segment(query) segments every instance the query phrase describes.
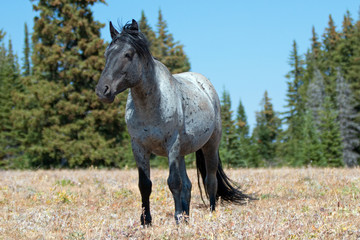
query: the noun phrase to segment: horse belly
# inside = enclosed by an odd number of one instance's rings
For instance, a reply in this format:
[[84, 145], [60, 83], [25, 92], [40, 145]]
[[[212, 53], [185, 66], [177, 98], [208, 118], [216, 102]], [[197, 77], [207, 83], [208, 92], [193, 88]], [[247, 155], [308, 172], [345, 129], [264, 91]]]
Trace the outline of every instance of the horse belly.
[[199, 149], [209, 140], [213, 133], [216, 127], [216, 115], [212, 106], [209, 101], [197, 101], [198, 104], [192, 104], [187, 107], [184, 112], [184, 123], [182, 141], [181, 148], [184, 155], [191, 153]]
[[206, 144], [207, 143], [211, 136], [214, 130], [214, 126], [210, 126], [205, 128], [201, 126], [193, 125], [195, 126], [188, 126], [184, 133], [183, 140], [181, 146], [181, 151], [182, 155], [186, 155], [196, 151]]

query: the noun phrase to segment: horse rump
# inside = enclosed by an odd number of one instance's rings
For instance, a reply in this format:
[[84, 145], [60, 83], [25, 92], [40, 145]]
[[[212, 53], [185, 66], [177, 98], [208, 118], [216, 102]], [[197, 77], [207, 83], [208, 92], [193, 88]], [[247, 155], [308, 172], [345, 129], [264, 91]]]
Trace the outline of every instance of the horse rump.
[[[237, 184], [226, 175], [222, 167], [220, 157], [218, 151], [218, 160], [219, 158], [218, 169], [216, 175], [218, 183], [218, 187], [216, 196], [216, 200], [219, 200], [219, 198], [224, 201], [231, 202], [238, 204], [245, 204], [252, 200], [256, 200], [256, 198], [250, 195], [248, 195], [242, 192]], [[206, 172], [206, 168], [204, 155], [201, 149], [196, 152], [196, 162], [197, 170], [198, 184], [200, 191], [202, 201], [205, 203], [202, 194], [202, 189], [200, 183], [199, 172], [202, 180], [207, 198], [208, 195], [205, 184]]]

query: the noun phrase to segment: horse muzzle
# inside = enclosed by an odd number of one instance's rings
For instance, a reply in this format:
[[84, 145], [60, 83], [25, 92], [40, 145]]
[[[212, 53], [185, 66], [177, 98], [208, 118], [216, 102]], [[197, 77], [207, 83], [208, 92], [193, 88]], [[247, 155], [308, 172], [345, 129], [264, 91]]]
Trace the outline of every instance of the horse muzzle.
[[114, 100], [115, 96], [116, 95], [111, 93], [111, 90], [109, 85], [105, 85], [102, 87], [101, 88], [98, 84], [95, 91], [100, 101], [104, 102], [105, 103], [112, 103]]

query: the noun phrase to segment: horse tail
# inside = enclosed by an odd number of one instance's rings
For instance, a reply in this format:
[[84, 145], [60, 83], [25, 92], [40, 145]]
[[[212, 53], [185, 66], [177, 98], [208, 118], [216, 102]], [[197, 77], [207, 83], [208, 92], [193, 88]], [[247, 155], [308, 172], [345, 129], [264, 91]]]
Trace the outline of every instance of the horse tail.
[[[249, 195], [243, 193], [239, 188], [237, 184], [226, 175], [222, 167], [219, 152], [218, 153], [218, 160], [219, 158], [218, 169], [216, 175], [218, 183], [218, 187], [216, 197], [216, 201], [220, 198], [225, 201], [232, 202], [239, 204], [246, 204], [250, 200], [255, 200], [257, 199]], [[200, 191], [202, 201], [204, 202], [202, 195], [202, 192], [200, 184], [199, 173], [200, 173], [203, 183], [207, 198], [208, 196], [205, 185], [206, 171], [205, 160], [204, 155], [201, 149], [196, 152], [196, 162], [197, 170], [198, 184]]]

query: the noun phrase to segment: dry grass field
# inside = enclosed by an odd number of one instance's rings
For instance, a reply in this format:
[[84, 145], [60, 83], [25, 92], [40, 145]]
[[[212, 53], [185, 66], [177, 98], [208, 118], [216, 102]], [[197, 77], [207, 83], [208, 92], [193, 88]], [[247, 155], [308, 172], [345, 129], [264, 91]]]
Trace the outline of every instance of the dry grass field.
[[183, 223], [176, 226], [173, 216], [174, 206], [172, 196], [166, 184], [168, 170], [152, 170], [153, 191], [151, 197], [151, 205], [153, 221], [152, 227], [144, 228], [140, 226], [139, 217], [141, 213], [140, 195], [137, 186], [137, 170], [99, 170], [95, 169], [77, 170], [0, 171], [0, 239], [313, 239], [360, 239], [360, 169], [316, 169], [312, 168], [296, 169], [281, 169], [255, 169], [225, 170], [228, 175], [247, 189], [246, 193], [257, 193], [260, 200], [241, 206], [222, 203], [212, 215], [200, 198], [195, 169], [188, 171], [193, 184], [190, 220], [188, 224]]

